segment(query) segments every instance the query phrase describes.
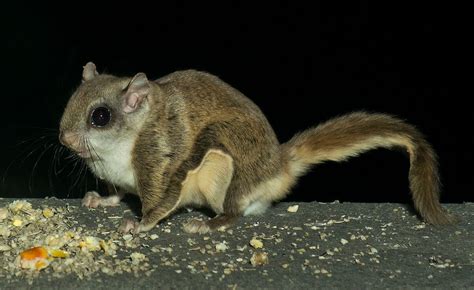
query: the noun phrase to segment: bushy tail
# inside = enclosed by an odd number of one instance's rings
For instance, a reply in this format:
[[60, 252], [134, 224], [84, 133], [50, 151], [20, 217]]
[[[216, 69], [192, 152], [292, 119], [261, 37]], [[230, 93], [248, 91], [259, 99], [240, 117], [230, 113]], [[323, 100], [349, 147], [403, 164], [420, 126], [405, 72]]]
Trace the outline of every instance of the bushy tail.
[[458, 220], [444, 210], [439, 201], [440, 181], [439, 182], [437, 156], [430, 145], [415, 127], [389, 115], [381, 114], [371, 114], [363, 112], [356, 112], [332, 119], [314, 128], [309, 129], [296, 135], [288, 142], [282, 145], [284, 153], [288, 161], [290, 174], [296, 178], [302, 175], [312, 165], [328, 161], [342, 161], [372, 149], [381, 148], [403, 147], [409, 152], [410, 160], [409, 181], [415, 207], [425, 221], [432, 224], [451, 224]]

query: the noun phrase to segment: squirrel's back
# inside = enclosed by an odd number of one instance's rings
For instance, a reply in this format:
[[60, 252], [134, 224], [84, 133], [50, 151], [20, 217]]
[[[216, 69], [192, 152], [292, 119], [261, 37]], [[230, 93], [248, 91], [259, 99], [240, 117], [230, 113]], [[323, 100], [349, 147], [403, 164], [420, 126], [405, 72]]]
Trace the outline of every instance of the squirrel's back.
[[[281, 148], [275, 133], [267, 119], [257, 105], [239, 91], [217, 77], [205, 72], [193, 70], [185, 70], [172, 73], [156, 81], [168, 99], [165, 104], [176, 107], [172, 111], [181, 117], [189, 129], [189, 134], [197, 138], [204, 138], [208, 137], [217, 138], [221, 145], [231, 152], [234, 158], [252, 158], [249, 154], [255, 154], [254, 158], [264, 157], [268, 159], [281, 158]], [[193, 143], [199, 140], [194, 139]], [[268, 156], [275, 155], [275, 157]]]

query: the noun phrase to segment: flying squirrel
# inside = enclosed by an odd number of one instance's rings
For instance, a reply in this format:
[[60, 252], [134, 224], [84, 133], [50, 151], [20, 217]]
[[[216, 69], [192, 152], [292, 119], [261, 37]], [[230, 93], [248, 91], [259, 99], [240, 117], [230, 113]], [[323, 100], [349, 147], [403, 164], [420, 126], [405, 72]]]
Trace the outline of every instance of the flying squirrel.
[[84, 160], [92, 172], [99, 178], [118, 189], [105, 198], [94, 191], [87, 192], [81, 203], [86, 207], [117, 206], [125, 193], [137, 194], [142, 204], [142, 221], [123, 219], [120, 231], [136, 233], [151, 230], [160, 221], [182, 206], [209, 207], [217, 216], [204, 221], [192, 219], [183, 226], [187, 232], [202, 233], [231, 226], [241, 216], [263, 213], [274, 202], [285, 198], [294, 184], [311, 166], [328, 161], [343, 161], [372, 149], [402, 147], [410, 154], [409, 182], [415, 208], [424, 221], [433, 224], [453, 224], [457, 219], [442, 207], [439, 200], [440, 186], [436, 153], [415, 127], [393, 116], [379, 113], [354, 112], [334, 118], [297, 134], [286, 143], [280, 144], [266, 117], [251, 100], [216, 76], [196, 70], [177, 71], [151, 82], [143, 72], [130, 78], [98, 73], [94, 64], [90, 62], [83, 67], [82, 82], [68, 101], [60, 123], [59, 141]]

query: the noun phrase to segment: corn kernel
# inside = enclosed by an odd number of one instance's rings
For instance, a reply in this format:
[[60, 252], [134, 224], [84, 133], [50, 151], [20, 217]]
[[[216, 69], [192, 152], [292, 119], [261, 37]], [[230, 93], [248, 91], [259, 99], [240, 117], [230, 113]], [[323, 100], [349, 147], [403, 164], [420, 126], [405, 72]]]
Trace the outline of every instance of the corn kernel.
[[254, 237], [250, 242], [250, 244], [253, 248], [258, 249], [263, 247], [263, 242], [260, 240]]
[[13, 220], [12, 224], [17, 227], [21, 227], [23, 223], [23, 221], [21, 219], [17, 218], [13, 219]]
[[52, 249], [54, 250], [50, 250], [49, 255], [50, 253], [51, 257], [58, 258], [65, 258], [69, 257], [69, 253], [68, 253], [65, 251], [57, 249]]
[[97, 251], [101, 249], [100, 242], [101, 241], [97, 238], [92, 236], [86, 236], [79, 244], [80, 247], [84, 250], [93, 251]]
[[44, 217], [47, 218], [52, 218], [50, 217], [54, 216], [54, 212], [49, 208], [44, 208], [42, 212]]
[[47, 260], [40, 260], [36, 262], [35, 265], [36, 270], [40, 270], [45, 268], [49, 265], [49, 261]]

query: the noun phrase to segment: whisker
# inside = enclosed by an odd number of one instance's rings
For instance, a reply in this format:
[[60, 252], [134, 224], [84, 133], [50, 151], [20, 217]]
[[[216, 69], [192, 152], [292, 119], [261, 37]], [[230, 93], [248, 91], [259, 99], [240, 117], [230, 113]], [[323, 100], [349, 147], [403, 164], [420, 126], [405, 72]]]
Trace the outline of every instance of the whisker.
[[83, 192], [86, 193], [88, 190], [88, 185], [87, 170], [86, 172], [85, 177], [85, 181], [84, 185], [85, 184]]
[[97, 156], [97, 160], [98, 160], [100, 165], [105, 173], [106, 171], [107, 173], [107, 169], [103, 163], [102, 160], [96, 151], [94, 147], [95, 146], [91, 146], [93, 145], [89, 143], [89, 144], [91, 148], [93, 153]]
[[[20, 158], [19, 164], [20, 166], [24, 164], [26, 160], [30, 157], [36, 152], [42, 148], [40, 145], [42, 142], [48, 142], [47, 138], [49, 137], [47, 136], [42, 136], [35, 138], [33, 137], [26, 140], [24, 140], [19, 144], [21, 145], [25, 144], [29, 142], [31, 143], [24, 149], [19, 152], [12, 160], [6, 168], [3, 174], [2, 179], [2, 186], [5, 190], [6, 186], [6, 179], [13, 165], [18, 164], [18, 160]], [[45, 148], [47, 143], [42, 147]], [[33, 143], [31, 141], [34, 139]]]
[[36, 131], [38, 130], [42, 130], [52, 132], [59, 132], [59, 129], [55, 128], [40, 127], [36, 126], [18, 126], [17, 129], [25, 130], [28, 129], [32, 129]]
[[[62, 147], [61, 155], [63, 155], [65, 153], [69, 154], [64, 158], [66, 161], [64, 165], [57, 171], [57, 174], [61, 174], [65, 169], [69, 167], [70, 164], [76, 164], [76, 163], [80, 158], [69, 150], [65, 150], [68, 148]], [[60, 166], [60, 162], [58, 160], [58, 166]], [[70, 176], [71, 173], [67, 175], [68, 176]], [[73, 169], [74, 171], [74, 168]]]
[[50, 144], [45, 148], [44, 149], [37, 159], [33, 167], [32, 172], [30, 176], [29, 185], [29, 189], [30, 193], [34, 193], [32, 191], [33, 184], [33, 180], [35, 172], [36, 169], [39, 162], [44, 155], [54, 144]]
[[[84, 180], [84, 178], [87, 183], [87, 167], [85, 162], [81, 158], [81, 167], [78, 176], [72, 186], [72, 188], [79, 184]], [[79, 141], [80, 143], [80, 147], [85, 147], [87, 151], [88, 150], [86, 138], [82, 137], [81, 138]], [[87, 188], [87, 184], [86, 183], [86, 188]]]
[[[41, 149], [41, 145], [40, 147], [39, 144], [37, 144], [38, 146], [29, 152], [20, 162], [20, 164], [24, 164], [25, 161], [34, 153]], [[23, 153], [27, 152], [25, 151], [27, 150], [23, 151]], [[44, 139], [43, 141], [45, 141]]]
[[16, 144], [16, 146], [20, 146], [30, 142], [33, 141], [32, 144], [43, 141], [43, 139], [50, 138], [52, 138], [52, 136], [41, 135], [43, 136], [35, 137], [30, 137], [26, 139], [19, 141]]
[[[91, 150], [91, 146], [92, 146], [86, 139], [85, 141], [85, 145], [86, 149], [91, 156], [92, 162], [93, 167], [94, 165], [94, 171], [98, 172], [97, 171], [97, 169], [95, 165], [93, 153]], [[97, 157], [99, 156], [97, 155], [96, 155]]]
[[55, 192], [53, 180], [52, 175], [53, 172], [54, 174], [54, 166], [56, 157], [60, 147], [56, 142], [54, 145], [54, 147], [53, 156], [50, 163], [48, 170], [48, 175], [49, 185], [53, 193]]
[[60, 158], [62, 154], [62, 150], [64, 147], [60, 145], [61, 146], [57, 146], [53, 156], [53, 164], [52, 162], [53, 168], [53, 172], [56, 177], [57, 175], [57, 168], [59, 161], [58, 161]]
[[[87, 140], [85, 140], [87, 149], [92, 158], [92, 160], [97, 160], [99, 164], [97, 165], [100, 166], [103, 168], [104, 172], [106, 172], [106, 168], [102, 160], [92, 144]], [[96, 183], [96, 190], [99, 191], [99, 180], [95, 174], [94, 176]], [[95, 171], [97, 172], [96, 162], [93, 162], [94, 170]]]
[[77, 167], [77, 165], [81, 163], [81, 159], [77, 158], [73, 158], [72, 160], [74, 165], [72, 169], [68, 174], [67, 176], [70, 177], [73, 173]]
[[71, 152], [70, 151], [68, 157], [67, 155], [65, 159], [70, 159], [74, 160], [78, 157], [77, 156], [75, 153]]
[[[78, 164], [81, 169], [83, 166], [82, 162], [84, 162], [80, 159], [74, 159], [74, 165], [71, 171], [69, 172], [67, 176], [69, 177], [74, 174], [75, 170], [77, 168]], [[74, 187], [76, 182], [74, 182], [69, 186], [68, 190], [67, 197], [69, 197], [71, 192]]]
[[65, 164], [63, 167], [58, 170], [58, 171], [54, 174], [59, 175], [67, 168], [68, 164]]
[[87, 172], [84, 170], [86, 167], [86, 166], [84, 162], [80, 162], [81, 164], [78, 176], [74, 182], [71, 187], [73, 188], [80, 183], [81, 178], [83, 174], [83, 172]]
[[[65, 153], [70, 153], [65, 149], [67, 148], [62, 147], [60, 150], [60, 154], [58, 158], [57, 167], [58, 165], [59, 169], [56, 170], [55, 174], [58, 175], [62, 173], [71, 162], [71, 160], [67, 160], [68, 162], [61, 167], [63, 168], [59, 167], [61, 166], [61, 164], [59, 160], [61, 159], [60, 156], [61, 156]], [[64, 158], [65, 160], [68, 156], [69, 158], [69, 155], [65, 158]]]

